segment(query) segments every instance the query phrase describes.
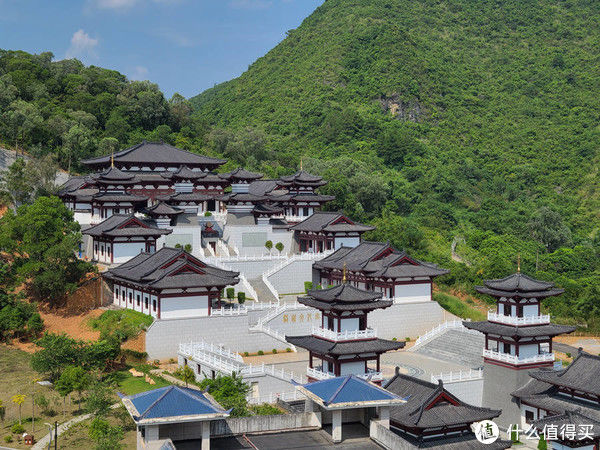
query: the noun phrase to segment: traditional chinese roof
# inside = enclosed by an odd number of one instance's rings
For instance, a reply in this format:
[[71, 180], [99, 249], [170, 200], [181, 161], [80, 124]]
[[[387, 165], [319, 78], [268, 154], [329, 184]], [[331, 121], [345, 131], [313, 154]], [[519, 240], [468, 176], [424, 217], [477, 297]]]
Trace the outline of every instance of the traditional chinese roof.
[[209, 288], [214, 287], [220, 288], [239, 283], [238, 272], [224, 270], [207, 264], [181, 249], [164, 247], [152, 254], [142, 253], [118, 267], [109, 270], [103, 274], [108, 279], [132, 282], [150, 289], [189, 289], [201, 287]]
[[249, 193], [256, 195], [265, 195], [270, 193], [279, 186], [276, 180], [258, 180], [252, 181], [249, 185]]
[[172, 385], [121, 398], [123, 403], [135, 422], [140, 424], [189, 422], [229, 417], [230, 411], [225, 410], [209, 396], [198, 390]]
[[444, 388], [442, 383], [435, 384], [410, 376], [402, 374], [397, 370], [396, 375], [384, 385], [385, 389], [407, 399], [406, 405], [392, 408], [390, 417], [391, 421], [404, 428], [425, 430], [432, 428], [450, 427], [461, 425], [469, 425], [474, 422], [492, 419], [500, 415], [502, 411], [470, 405], [460, 400]]
[[162, 235], [170, 234], [173, 230], [159, 229], [154, 226], [149, 224], [133, 215], [114, 214], [102, 222], [83, 231], [84, 234], [96, 237], [133, 237], [137, 236], [144, 237], [158, 237]]
[[376, 338], [352, 341], [344, 341], [334, 342], [319, 338], [312, 335], [307, 335], [303, 336], [286, 336], [286, 340], [294, 345], [321, 355], [331, 355], [335, 356], [348, 355], [358, 355], [370, 353], [383, 353], [392, 350], [396, 350], [404, 347], [406, 342], [390, 341]]
[[65, 195], [80, 189], [88, 184], [89, 180], [87, 176], [75, 176], [70, 178], [58, 188], [58, 196], [61, 197]]
[[94, 196], [99, 195], [99, 190], [96, 188], [85, 188], [83, 189], [78, 189], [67, 192], [66, 191], [59, 193], [59, 197], [63, 198], [66, 197], [73, 197], [76, 201], [83, 202], [88, 202], [92, 200]]
[[200, 171], [193, 171], [188, 167], [184, 165], [184, 166], [179, 167], [177, 171], [172, 172], [172, 178], [176, 179], [187, 180], [193, 180], [201, 178], [206, 177], [207, 173]]
[[464, 321], [463, 323], [465, 327], [487, 334], [516, 337], [555, 336], [575, 331], [576, 327], [556, 324], [547, 324], [531, 326], [515, 326], [485, 321], [475, 322]]
[[248, 193], [238, 192], [240, 193], [232, 193], [224, 196], [225, 201], [229, 203], [242, 202], [247, 202], [251, 203], [258, 202], [263, 202], [268, 198], [265, 196], [260, 196]]
[[559, 392], [559, 387], [555, 385], [547, 383], [532, 378], [523, 386], [510, 394], [522, 402], [533, 407], [544, 409], [554, 415], [559, 414], [564, 414], [568, 411], [580, 410], [580, 413], [597, 421], [600, 421], [600, 405], [591, 402], [587, 400], [569, 396]]
[[[149, 142], [143, 141], [143, 142], [127, 149], [121, 151], [114, 154], [114, 162], [119, 165], [137, 166], [158, 165], [162, 166], [185, 165], [196, 167], [201, 166], [209, 166], [216, 167], [225, 163], [225, 160], [205, 156], [196, 154], [183, 150], [162, 142]], [[111, 165], [111, 156], [102, 156], [83, 161], [82, 163], [88, 166], [99, 167]]]
[[540, 381], [578, 391], [600, 396], [600, 356], [592, 355], [588, 353], [584, 352], [580, 349], [578, 355], [571, 364], [564, 369], [556, 371], [533, 371], [529, 373], [531, 377]]
[[420, 261], [410, 257], [406, 252], [396, 250], [388, 243], [364, 241], [354, 248], [343, 246], [330, 255], [314, 263], [313, 267], [320, 269], [342, 270], [345, 264], [348, 271], [363, 272], [366, 276], [377, 277], [397, 278], [434, 277], [450, 273], [445, 269], [441, 269], [437, 265]]
[[319, 233], [320, 232], [328, 232], [332, 233], [343, 232], [356, 232], [361, 233], [372, 230], [376, 227], [369, 226], [354, 222], [342, 214], [337, 212], [329, 212], [317, 211], [303, 221], [290, 228], [290, 229], [295, 231]]
[[305, 171], [301, 170], [290, 176], [283, 176], [278, 180], [278, 184], [285, 186], [290, 186], [297, 185], [317, 187], [322, 186], [328, 184], [322, 177], [313, 175]]
[[348, 376], [338, 377], [296, 386], [299, 390], [312, 400], [327, 409], [339, 409], [384, 406], [401, 405], [407, 401], [396, 394], [385, 390], [375, 384], [353, 375], [346, 375]]
[[600, 434], [600, 422], [596, 417], [596, 419], [589, 417], [583, 413], [581, 408], [577, 408], [576, 410], [569, 410], [562, 414], [545, 416], [545, 417], [534, 422], [533, 424], [539, 431], [543, 431], [547, 427], [553, 427], [557, 432], [557, 438], [563, 441], [561, 434], [562, 430], [565, 430], [565, 427], [574, 427], [573, 432], [575, 436], [574, 440], [581, 441], [582, 426], [586, 428], [589, 435], [588, 439], [597, 438]]
[[147, 197], [132, 194], [124, 193], [99, 192], [93, 196], [92, 200], [96, 202], [123, 202], [132, 203], [143, 202], [147, 202]]
[[257, 180], [263, 177], [263, 173], [257, 173], [248, 171], [242, 168], [238, 168], [228, 173], [222, 173], [218, 175], [225, 179], [229, 180], [234, 183], [237, 181], [246, 181], [246, 182], [250, 181]]
[[256, 215], [273, 215], [282, 214], [283, 212], [283, 208], [270, 205], [262, 203], [258, 203], [254, 208], [252, 212]]
[[476, 286], [475, 288], [478, 292], [495, 297], [516, 298], [542, 298], [559, 295], [563, 293], [563, 289], [554, 288], [554, 283], [534, 279], [524, 274], [518, 272], [502, 279], [488, 280], [484, 280], [484, 286]]
[[198, 202], [210, 200], [222, 200], [226, 197], [219, 193], [210, 194], [198, 192], [193, 192], [189, 193], [178, 193], [160, 196], [156, 198], [167, 203], [174, 202]]
[[115, 167], [111, 167], [96, 176], [96, 182], [103, 184], [131, 184], [135, 183], [135, 175], [130, 173], [123, 172]]
[[163, 200], [150, 207], [146, 209], [147, 214], [154, 217], [158, 217], [165, 216], [169, 217], [173, 216], [178, 215], [184, 212], [184, 211], [180, 209], [167, 204]]
[[299, 303], [324, 311], [355, 311], [360, 310], [367, 311], [391, 306], [394, 302], [381, 299], [383, 293], [359, 289], [347, 283], [344, 283], [333, 287], [325, 289], [308, 290], [308, 297], [302, 297], [298, 298]]

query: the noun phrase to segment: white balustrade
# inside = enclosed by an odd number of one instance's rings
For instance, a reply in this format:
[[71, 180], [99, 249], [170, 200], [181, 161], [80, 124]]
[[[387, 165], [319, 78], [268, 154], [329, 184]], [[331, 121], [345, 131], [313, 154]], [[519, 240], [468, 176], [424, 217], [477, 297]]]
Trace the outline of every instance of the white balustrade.
[[440, 373], [439, 375], [431, 375], [431, 382], [437, 384], [440, 379], [445, 383], [448, 383], [474, 380], [483, 378], [483, 373], [482, 369], [471, 369], [467, 371], [456, 371], [444, 373]]
[[488, 311], [488, 321], [494, 322], [518, 326], [523, 325], [529, 325], [546, 324], [550, 323], [550, 315], [530, 315], [522, 317], [512, 316], [500, 314], [494, 311]]
[[556, 359], [554, 353], [542, 353], [529, 357], [521, 357], [514, 355], [508, 354], [486, 349], [483, 349], [483, 357], [515, 365], [529, 364], [543, 362], [552, 362]]
[[272, 393], [268, 395], [264, 396], [254, 397], [251, 396], [247, 398], [248, 403], [251, 404], [275, 403], [279, 400], [288, 402], [291, 401], [301, 400], [305, 400], [306, 398], [299, 390], [295, 390], [287, 392], [279, 393]]
[[419, 336], [415, 342], [415, 345], [410, 348], [409, 351], [413, 351], [426, 342], [442, 334], [445, 330], [450, 329], [459, 329], [463, 331], [468, 332], [475, 334], [480, 334], [477, 331], [468, 329], [463, 325], [463, 321], [456, 320], [442, 323], [423, 335]]
[[332, 378], [336, 378], [334, 374], [330, 372], [324, 372], [318, 368], [314, 368], [308, 367], [307, 370], [307, 375], [312, 378], [320, 380], [324, 380]]
[[325, 329], [321, 327], [312, 327], [312, 334], [315, 336], [319, 336], [330, 340], [337, 341], [341, 341], [354, 340], [375, 338], [377, 337], [377, 333], [375, 329], [369, 328], [362, 330], [356, 330], [336, 332], [336, 331]]

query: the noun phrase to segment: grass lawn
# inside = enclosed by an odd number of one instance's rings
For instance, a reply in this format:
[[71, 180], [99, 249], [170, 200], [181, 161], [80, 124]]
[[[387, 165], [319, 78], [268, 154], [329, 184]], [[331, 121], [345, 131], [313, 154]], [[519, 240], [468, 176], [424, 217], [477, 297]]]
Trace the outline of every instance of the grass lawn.
[[102, 334], [107, 334], [110, 332], [116, 332], [123, 340], [137, 336], [141, 330], [147, 329], [153, 322], [153, 318], [145, 314], [135, 311], [127, 309], [121, 309], [119, 310], [107, 310], [98, 317], [90, 320], [89, 324], [91, 328], [98, 331]]
[[[38, 398], [42, 395], [49, 403], [44, 413], [37, 405], [35, 409], [35, 437], [44, 436], [47, 432], [44, 422], [64, 421], [72, 418], [79, 407], [75, 400], [76, 396], [63, 402], [63, 398], [51, 388], [38, 385], [35, 381], [40, 380], [39, 374], [31, 369], [30, 364], [31, 355], [20, 350], [2, 345], [0, 349], [0, 399], [6, 409], [5, 421], [0, 422], [0, 446], [4, 445], [16, 448], [31, 448], [17, 442], [18, 435], [11, 432], [11, 427], [19, 420], [19, 407], [10, 400], [14, 395], [19, 394], [25, 395], [26, 397], [21, 409], [22, 417], [22, 424], [26, 432], [32, 433], [33, 429], [32, 414], [32, 397]], [[14, 440], [8, 444], [5, 440], [8, 435]], [[66, 410], [63, 416], [63, 406]]]
[[470, 319], [474, 321], [478, 321], [487, 320], [487, 315], [475, 308], [470, 306], [459, 298], [447, 293], [436, 292], [433, 295], [434, 300], [438, 302], [444, 309], [455, 315], [464, 319]]
[[[77, 424], [72, 427], [59, 437], [58, 442], [58, 448], [66, 450], [75, 449], [92, 449], [96, 447], [96, 443], [89, 437], [89, 426], [91, 422], [91, 419]], [[136, 449], [136, 434], [135, 430], [129, 430], [124, 432], [124, 439], [120, 441], [120, 442], [124, 449]], [[109, 415], [108, 420], [112, 425], [121, 425], [121, 423], [115, 418]]]
[[[153, 385], [146, 382], [145, 377], [135, 377], [130, 373], [128, 369], [130, 368], [116, 372], [110, 376], [117, 383], [119, 392], [127, 395], [131, 395], [150, 390], [167, 386], [172, 384], [159, 376], [149, 375], [152, 380], [156, 383]], [[133, 367], [139, 371], [148, 374], [149, 370], [154, 367], [145, 365], [142, 365]]]

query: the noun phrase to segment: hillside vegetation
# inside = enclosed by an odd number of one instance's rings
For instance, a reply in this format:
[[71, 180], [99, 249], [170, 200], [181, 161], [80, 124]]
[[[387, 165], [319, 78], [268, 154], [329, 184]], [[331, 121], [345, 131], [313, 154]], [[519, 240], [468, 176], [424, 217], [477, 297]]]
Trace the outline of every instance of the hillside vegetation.
[[148, 139], [163, 139], [179, 147], [230, 160], [224, 170], [240, 165], [272, 177], [290, 173], [299, 167], [324, 176], [330, 183], [321, 191], [337, 197], [327, 208], [344, 211], [354, 219], [378, 226], [367, 238], [388, 241], [418, 257], [438, 263], [453, 270], [439, 282], [470, 293], [483, 278], [502, 277], [515, 270], [520, 253], [524, 272], [553, 281], [566, 289], [564, 296], [548, 301], [550, 312], [562, 320], [600, 329], [600, 124], [600, 3], [583, 0], [327, 0], [280, 44], [249, 67], [245, 74], [187, 101], [177, 94], [168, 101], [153, 83], [130, 81], [117, 72], [83, 65], [76, 60], [52, 61], [52, 54], [30, 55], [24, 52], [0, 51], [0, 140], [40, 156], [54, 155], [63, 168], [79, 170], [78, 160]]
[[[503, 1], [432, 0], [328, 0], [277, 46], [240, 77], [209, 90], [191, 100], [197, 115], [213, 128], [207, 145], [227, 151], [232, 143], [258, 134], [264, 142], [264, 151], [239, 158], [267, 172], [289, 171], [304, 156], [304, 167], [331, 180], [325, 191], [338, 197], [329, 208], [345, 210], [357, 219], [373, 221], [379, 228], [370, 237], [389, 240], [422, 256], [452, 266], [450, 245], [456, 243], [454, 259], [470, 262], [470, 269], [459, 263], [445, 282], [471, 286], [483, 277], [503, 276], [516, 269], [517, 255], [521, 253], [525, 272], [561, 283], [568, 291], [561, 299], [549, 302], [554, 313], [580, 321], [598, 313], [600, 194], [599, 160], [600, 64], [600, 3], [579, 0]], [[234, 144], [229, 157], [237, 157]]]

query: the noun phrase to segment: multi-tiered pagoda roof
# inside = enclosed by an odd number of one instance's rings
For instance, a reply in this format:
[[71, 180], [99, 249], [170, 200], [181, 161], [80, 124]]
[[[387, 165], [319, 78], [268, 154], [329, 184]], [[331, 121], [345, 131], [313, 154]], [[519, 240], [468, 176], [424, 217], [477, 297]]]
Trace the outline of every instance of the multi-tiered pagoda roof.
[[560, 295], [564, 292], [564, 289], [559, 289], [554, 287], [554, 283], [537, 280], [522, 273], [518, 272], [502, 279], [484, 280], [484, 286], [476, 286], [475, 288], [478, 292], [499, 298], [515, 298], [513, 299], [543, 298]]
[[302, 297], [298, 298], [298, 302], [303, 304], [323, 311], [369, 311], [382, 308], [387, 308], [394, 303], [390, 300], [381, 300], [382, 296], [382, 292], [365, 291], [345, 283], [337, 286], [326, 289], [308, 290], [308, 297]]

